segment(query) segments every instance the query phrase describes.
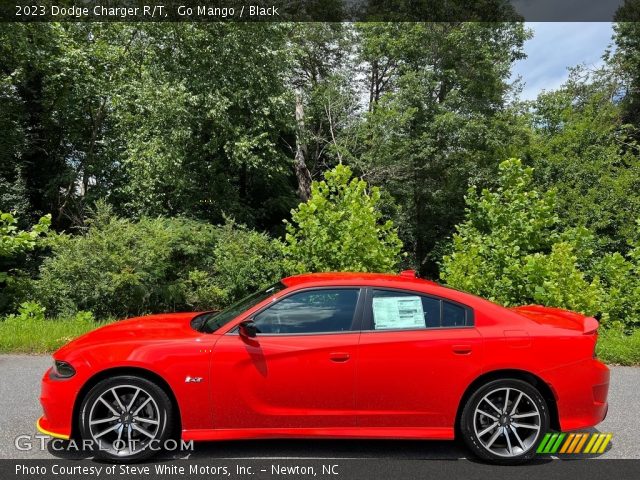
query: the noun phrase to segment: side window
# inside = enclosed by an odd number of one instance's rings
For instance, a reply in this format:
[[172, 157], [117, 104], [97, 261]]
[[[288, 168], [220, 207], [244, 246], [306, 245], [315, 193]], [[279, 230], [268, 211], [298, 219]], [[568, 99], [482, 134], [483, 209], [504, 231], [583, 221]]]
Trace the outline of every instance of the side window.
[[473, 325], [473, 318], [470, 310], [460, 305], [444, 300], [424, 295], [390, 290], [380, 290], [374, 289], [371, 304], [371, 329], [376, 330], [435, 328], [443, 328], [460, 327]]
[[397, 292], [385, 290], [374, 290], [372, 301], [372, 318], [374, 330], [403, 329], [411, 329], [437, 327], [440, 325], [440, 300], [424, 296], [402, 292]]
[[359, 289], [320, 289], [301, 292], [290, 295], [264, 310], [254, 317], [254, 321], [260, 333], [269, 334], [289, 334], [338, 332], [351, 330], [352, 323], [358, 301]]
[[466, 309], [458, 305], [445, 301], [443, 301], [442, 320], [442, 327], [450, 327], [465, 326], [466, 322]]

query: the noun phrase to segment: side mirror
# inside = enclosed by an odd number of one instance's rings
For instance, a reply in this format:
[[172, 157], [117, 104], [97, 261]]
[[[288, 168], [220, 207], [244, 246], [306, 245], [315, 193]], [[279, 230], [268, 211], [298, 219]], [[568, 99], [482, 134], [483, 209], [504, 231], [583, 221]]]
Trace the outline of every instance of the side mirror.
[[248, 338], [255, 338], [258, 332], [259, 332], [258, 328], [255, 323], [251, 320], [247, 320], [239, 323], [239, 332], [241, 336]]

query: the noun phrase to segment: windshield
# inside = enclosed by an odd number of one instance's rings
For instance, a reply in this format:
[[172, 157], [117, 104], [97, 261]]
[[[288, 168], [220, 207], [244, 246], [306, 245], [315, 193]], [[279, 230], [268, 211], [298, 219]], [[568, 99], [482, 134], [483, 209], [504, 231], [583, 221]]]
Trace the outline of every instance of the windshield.
[[223, 310], [218, 312], [208, 312], [196, 317], [198, 325], [203, 325], [198, 330], [209, 333], [213, 332], [229, 322], [245, 311], [249, 309], [278, 292], [286, 288], [286, 286], [279, 282], [252, 294], [242, 299]]

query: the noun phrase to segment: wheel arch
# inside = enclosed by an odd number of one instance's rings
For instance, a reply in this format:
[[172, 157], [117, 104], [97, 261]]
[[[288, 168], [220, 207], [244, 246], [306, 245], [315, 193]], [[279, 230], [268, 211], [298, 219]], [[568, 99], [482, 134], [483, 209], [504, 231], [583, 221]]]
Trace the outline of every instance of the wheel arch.
[[524, 381], [528, 383], [538, 390], [546, 402], [549, 411], [550, 427], [554, 430], [560, 430], [559, 418], [557, 404], [555, 396], [550, 386], [542, 379], [538, 376], [528, 371], [517, 369], [500, 369], [484, 373], [469, 384], [461, 398], [457, 409], [454, 428], [456, 437], [460, 438], [460, 424], [462, 412], [466, 403], [476, 390], [488, 382], [501, 379], [515, 379]]
[[76, 396], [72, 413], [71, 438], [77, 438], [79, 434], [79, 429], [78, 418], [81, 405], [83, 400], [90, 390], [99, 382], [107, 378], [124, 375], [131, 375], [146, 379], [154, 383], [164, 390], [171, 402], [174, 412], [175, 425], [173, 435], [179, 435], [181, 431], [181, 426], [182, 422], [180, 408], [174, 393], [166, 380], [156, 373], [150, 370], [141, 367], [127, 366], [120, 366], [106, 369], [96, 373], [87, 380], [83, 385]]

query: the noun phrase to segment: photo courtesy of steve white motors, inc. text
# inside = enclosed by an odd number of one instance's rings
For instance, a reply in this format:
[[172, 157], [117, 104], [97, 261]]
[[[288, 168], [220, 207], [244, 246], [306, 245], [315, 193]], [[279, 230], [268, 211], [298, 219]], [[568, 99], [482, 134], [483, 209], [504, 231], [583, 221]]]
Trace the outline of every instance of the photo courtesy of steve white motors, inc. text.
[[325, 476], [340, 476], [340, 466], [336, 464], [304, 465], [282, 465], [278, 464], [258, 465], [243, 465], [239, 464], [229, 465], [177, 465], [157, 464], [152, 466], [144, 465], [70, 465], [53, 464], [52, 466], [16, 464], [15, 469], [15, 475], [50, 475], [57, 476], [80, 475], [88, 475], [98, 477], [102, 475], [119, 475], [136, 476], [159, 475], [184, 475], [223, 476], [265, 474], [272, 475]]

